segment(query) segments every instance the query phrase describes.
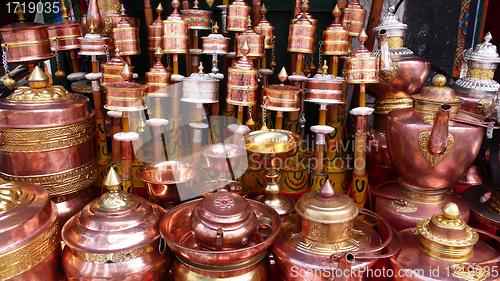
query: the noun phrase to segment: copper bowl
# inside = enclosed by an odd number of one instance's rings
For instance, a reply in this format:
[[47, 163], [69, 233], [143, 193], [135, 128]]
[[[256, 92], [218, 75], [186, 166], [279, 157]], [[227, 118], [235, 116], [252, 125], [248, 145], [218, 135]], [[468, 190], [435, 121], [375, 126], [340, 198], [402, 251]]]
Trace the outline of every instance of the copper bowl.
[[187, 194], [187, 189], [192, 188], [192, 180], [200, 174], [201, 170], [200, 168], [189, 162], [179, 161], [163, 161], [165, 162], [153, 163], [144, 165], [138, 169], [136, 174], [139, 179], [144, 182], [145, 186], [150, 197], [162, 204], [175, 204], [181, 202], [180, 190], [182, 194]]
[[166, 241], [168, 245], [176, 254], [180, 258], [186, 259], [195, 262], [206, 264], [213, 266], [239, 262], [250, 259], [257, 256], [267, 250], [274, 241], [281, 228], [281, 219], [278, 213], [268, 206], [262, 203], [252, 200], [247, 200], [254, 212], [259, 222], [259, 227], [252, 240], [247, 243], [246, 247], [234, 250], [220, 251], [207, 250], [198, 245], [191, 231], [189, 221], [195, 207], [199, 205], [202, 199], [198, 199], [180, 205], [174, 208], [168, 213], [163, 218], [160, 225], [160, 231], [162, 236]]
[[280, 130], [274, 129], [272, 130], [262, 130], [249, 133], [245, 136], [246, 147], [251, 155], [251, 161], [259, 163], [266, 168], [281, 168], [284, 164], [286, 158], [293, 154], [294, 151], [300, 143], [300, 136], [287, 130]]
[[246, 156], [246, 150], [242, 147], [238, 145], [232, 144], [216, 143], [218, 144], [213, 144], [207, 145], [201, 148], [200, 152], [205, 158], [207, 166], [211, 171], [219, 173], [225, 173], [229, 172], [229, 164], [233, 171], [240, 169], [244, 156]]

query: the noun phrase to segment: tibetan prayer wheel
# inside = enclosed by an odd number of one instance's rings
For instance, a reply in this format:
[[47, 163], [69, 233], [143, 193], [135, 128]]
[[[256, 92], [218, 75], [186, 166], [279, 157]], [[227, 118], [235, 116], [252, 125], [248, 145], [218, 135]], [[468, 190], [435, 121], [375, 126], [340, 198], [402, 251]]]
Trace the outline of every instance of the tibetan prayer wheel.
[[147, 107], [144, 100], [145, 92], [148, 86], [133, 82], [129, 82], [132, 78], [132, 74], [128, 65], [126, 64], [121, 73], [123, 78], [124, 78], [125, 82], [120, 82], [107, 85], [106, 103], [104, 106], [105, 109], [116, 111], [138, 111], [146, 109]]
[[251, 9], [245, 1], [241, 0], [234, 0], [232, 4], [228, 6], [227, 17], [227, 22], [226, 31], [240, 32], [244, 32], [246, 30], [247, 22], [246, 22], [249, 15]]
[[11, 24], [0, 28], [0, 37], [3, 50], [7, 55], [7, 62], [11, 63], [22, 62], [32, 62], [41, 61], [52, 58], [54, 56], [51, 50], [51, 46], [48, 33], [49, 26], [36, 23], [29, 23], [21, 22], [19, 23]]
[[72, 50], [80, 48], [80, 44], [77, 37], [81, 37], [81, 30], [79, 22], [73, 21], [63, 21], [57, 23], [51, 24], [48, 29], [48, 35], [51, 42], [51, 51], [61, 51]]
[[94, 33], [94, 26], [92, 21], [90, 27], [90, 32], [83, 37], [79, 37], [78, 39], [80, 43], [80, 50], [79, 55], [98, 56], [107, 55], [107, 48], [106, 41], [109, 39], [106, 37], [102, 37], [101, 35]]
[[300, 109], [300, 95], [301, 89], [290, 85], [284, 85], [284, 82], [287, 80], [288, 76], [284, 67], [278, 76], [282, 84], [267, 85], [263, 87], [267, 101], [266, 109], [276, 111], [286, 112], [299, 111]]
[[316, 27], [310, 19], [306, 15], [307, 10], [308, 12], [309, 7], [305, 1], [301, 8], [302, 12], [299, 18], [292, 23], [289, 28], [288, 46], [287, 51], [297, 53], [312, 54], [314, 53], [314, 49], [316, 42], [315, 40], [316, 36]]
[[227, 103], [240, 106], [251, 106], [255, 104], [256, 100], [256, 96], [254, 93], [258, 87], [258, 69], [254, 68], [253, 65], [246, 55], [249, 50], [247, 45], [246, 41], [241, 48], [243, 55], [233, 66], [228, 68]]
[[267, 19], [266, 17], [267, 9], [264, 4], [263, 4], [260, 10], [261, 15], [261, 19], [258, 24], [254, 28], [257, 33], [264, 36], [264, 48], [267, 49], [272, 49], [273, 45], [273, 40], [276, 36], [275, 27], [271, 25], [271, 24]]
[[[121, 74], [126, 64], [125, 60], [121, 56], [120, 48], [118, 46], [115, 50], [115, 57], [105, 63], [101, 66], [103, 72], [101, 82], [101, 86], [106, 86], [106, 85], [125, 81]], [[129, 67], [132, 69], [134, 67]]]
[[349, 55], [349, 33], [347, 29], [340, 22], [339, 18], [341, 13], [337, 5], [332, 13], [335, 18], [334, 22], [323, 31], [323, 55], [334, 55], [332, 56]]
[[342, 15], [340, 19], [341, 23], [348, 26], [349, 36], [358, 36], [364, 26], [366, 12], [363, 8], [359, 3], [358, 0], [353, 0], [342, 9]]
[[[252, 24], [250, 16], [248, 16], [247, 21], [247, 28], [244, 32], [239, 35], [235, 37], [237, 42], [237, 46], [242, 46], [245, 41], [246, 41], [250, 49], [247, 55], [248, 57], [253, 58], [263, 57], [265, 55], [264, 42], [264, 36], [259, 34], [252, 28]], [[243, 56], [242, 52], [241, 52], [240, 48], [237, 48], [236, 56], [239, 57]]]
[[182, 16], [189, 24], [189, 29], [198, 30], [211, 30], [211, 11], [203, 10], [195, 8], [193, 9], [183, 10], [181, 11], [182, 15]]
[[134, 26], [126, 17], [125, 10], [122, 3], [121, 13], [122, 11], [122, 18], [118, 24], [113, 29], [112, 35], [114, 41], [114, 45], [118, 45], [121, 51], [121, 55], [126, 56], [135, 55], [140, 54], [139, 28]]
[[359, 41], [362, 43], [359, 47], [346, 61], [345, 78], [347, 83], [352, 84], [378, 83], [378, 74], [379, 58], [372, 55], [372, 53], [364, 46], [364, 42], [367, 40], [367, 36], [364, 30], [359, 34]]
[[323, 66], [323, 73], [317, 74], [312, 78], [307, 79], [306, 88], [307, 88], [306, 101], [321, 104], [342, 104], [343, 102], [342, 86], [344, 79], [336, 76], [325, 73], [328, 69], [325, 63]]
[[214, 33], [208, 36], [202, 37], [203, 43], [203, 53], [206, 54], [227, 54], [229, 51], [229, 44], [230, 38], [228, 37], [224, 37], [222, 34]]
[[151, 26], [148, 27], [148, 51], [155, 52], [158, 46], [162, 47], [162, 38], [163, 34], [162, 23], [161, 15], [163, 11], [163, 7], [162, 7], [161, 3], [157, 6], [156, 11], [158, 15], [158, 16], [155, 21], [152, 22]]
[[178, 0], [172, 0], [172, 6], [175, 10], [162, 22], [163, 30], [163, 52], [169, 54], [184, 54], [188, 53], [189, 49], [188, 42], [188, 31], [189, 23], [182, 18], [181, 14], [176, 10], [179, 8], [180, 4]]
[[183, 96], [181, 99], [181, 101], [192, 103], [213, 103], [218, 102], [217, 96], [219, 80], [215, 78], [209, 74], [203, 73], [203, 66], [200, 61], [199, 71], [198, 73], [194, 73], [189, 76], [183, 80]]
[[92, 199], [85, 189], [93, 183], [97, 176], [96, 143], [96, 130], [94, 112], [90, 107], [90, 101], [85, 96], [68, 92], [60, 85], [49, 85], [49, 79], [37, 65], [28, 79], [29, 87], [24, 86], [16, 89], [14, 93], [0, 101], [0, 134], [2, 141], [0, 147], [0, 177], [6, 180], [40, 185], [46, 189], [58, 207], [60, 225], [83, 208]]
[[151, 97], [164, 97], [168, 96], [168, 93], [159, 92], [159, 90], [166, 88], [170, 83], [170, 79], [172, 74], [165, 68], [161, 62], [162, 54], [161, 47], [158, 46], [156, 51], [154, 55], [157, 61], [149, 71], [145, 73], [146, 79], [146, 85], [148, 86], [146, 94]]

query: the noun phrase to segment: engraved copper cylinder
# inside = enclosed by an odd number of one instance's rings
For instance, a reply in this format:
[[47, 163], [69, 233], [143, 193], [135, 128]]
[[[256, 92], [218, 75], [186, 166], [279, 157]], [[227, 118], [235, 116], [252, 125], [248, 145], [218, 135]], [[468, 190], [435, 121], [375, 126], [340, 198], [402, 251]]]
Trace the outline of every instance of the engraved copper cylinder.
[[[77, 38], [82, 36], [81, 33], [80, 24], [75, 21], [65, 21], [56, 23], [49, 26], [48, 31], [49, 39], [51, 42], [51, 51], [57, 51], [55, 50], [61, 51], [72, 50], [80, 48], [80, 44]], [[55, 40], [57, 40], [57, 50]]]
[[144, 98], [147, 87], [146, 85], [141, 84], [133, 82], [117, 82], [119, 83], [108, 84], [107, 87], [106, 103], [103, 107], [109, 110], [120, 111], [138, 111], [143, 110], [147, 108], [145, 104]]
[[267, 104], [266, 108], [269, 110], [278, 111], [289, 112], [296, 111], [300, 110], [300, 94], [301, 90], [300, 88], [288, 85], [276, 84], [272, 85], [268, 85], [263, 87], [264, 92], [267, 97]]
[[101, 37], [100, 35], [92, 33], [88, 33], [83, 37], [79, 37], [78, 39], [80, 42], [80, 50], [79, 54], [81, 55], [94, 56], [101, 56], [106, 54], [106, 43], [107, 37]]
[[2, 47], [7, 54], [7, 59], [8, 63], [23, 62], [40, 61], [48, 59], [54, 56], [52, 52], [48, 32], [49, 26], [35, 23], [26, 23], [22, 22], [20, 23], [13, 24], [0, 28], [0, 35]]
[[311, 78], [307, 79], [306, 89], [307, 87], [306, 101], [317, 103], [322, 104], [320, 103], [330, 104], [335, 103], [339, 104], [343, 103], [342, 86], [344, 82], [343, 78], [332, 75], [324, 74], [318, 74]]
[[163, 44], [162, 38], [163, 36], [162, 21], [160, 16], [158, 16], [158, 17], [148, 28], [148, 51], [152, 51], [152, 52], [156, 51], [157, 47], [159, 46], [163, 49], [162, 43]]
[[[101, 86], [106, 86], [106, 85], [125, 81], [121, 75], [121, 73], [126, 63], [123, 59], [122, 57], [116, 56], [112, 58], [112, 59], [105, 63], [101, 65], [102, 71], [103, 72], [101, 82]], [[130, 68], [133, 69], [132, 65]]]
[[57, 215], [58, 211], [55, 205], [50, 199], [48, 192], [38, 185], [16, 182], [6, 182], [0, 179], [0, 191], [3, 196], [0, 200], [2, 207], [0, 214], [0, 257], [2, 264], [0, 271], [0, 279], [16, 281], [27, 280], [59, 281], [63, 278], [60, 266], [61, 250], [60, 235]]
[[[2, 141], [0, 147], [0, 176], [7, 180], [37, 184], [45, 188], [49, 193], [59, 209], [59, 220], [62, 224], [68, 219], [83, 208], [91, 199], [89, 194], [83, 190], [93, 183], [97, 175], [97, 168], [95, 138], [96, 129], [94, 115], [89, 99], [82, 95], [69, 93], [61, 86], [47, 86], [48, 82], [32, 80], [34, 73], [44, 74], [40, 67], [36, 67], [29, 79], [30, 87], [20, 87], [12, 94], [0, 102], [0, 133]], [[36, 83], [42, 83], [44, 87], [40, 88]]]
[[236, 36], [237, 44], [238, 48], [237, 49], [236, 56], [239, 57], [243, 56], [240, 46], [246, 41], [249, 47], [249, 52], [246, 56], [253, 58], [263, 57], [265, 55], [264, 42], [264, 36], [257, 33], [251, 27], [240, 35]]
[[334, 55], [338, 56], [341, 55], [345, 55], [349, 53], [349, 38], [348, 31], [341, 26], [338, 28], [332, 28], [328, 27], [327, 30], [323, 30], [323, 55]]
[[363, 8], [359, 3], [358, 0], [352, 0], [346, 7], [342, 9], [341, 22], [343, 24], [349, 26], [349, 36], [356, 36], [360, 33], [364, 26], [366, 12]]
[[355, 53], [345, 61], [345, 79], [348, 84], [373, 83], [378, 83], [379, 58], [372, 56], [371, 52], [362, 44]]
[[315, 40], [316, 36], [316, 26], [304, 15], [289, 26], [288, 46], [287, 51], [290, 52], [300, 53], [313, 54], [316, 42]]
[[188, 53], [189, 46], [188, 45], [188, 31], [189, 23], [183, 19], [179, 13], [175, 10], [167, 19], [162, 22], [163, 32], [163, 49], [164, 53], [173, 54], [184, 54]]
[[264, 48], [267, 49], [272, 49], [273, 45], [273, 40], [276, 36], [275, 27], [270, 24], [265, 17], [262, 17], [261, 21], [254, 28], [257, 33], [264, 36]]
[[148, 87], [145, 93], [150, 96], [168, 96], [168, 93], [155, 93], [158, 91], [165, 88], [170, 85], [170, 79], [172, 74], [163, 66], [159, 59], [154, 66], [150, 70], [150, 71], [145, 73], [146, 79], [146, 84]]
[[232, 4], [228, 6], [227, 17], [227, 22], [226, 31], [241, 32], [245, 31], [247, 26], [247, 19], [251, 9], [245, 1], [241, 0], [234, 0]]
[[121, 55], [127, 56], [140, 54], [139, 27], [133, 26], [124, 16], [113, 30], [112, 34], [115, 46], [119, 46]]
[[230, 39], [229, 37], [225, 37], [221, 34], [211, 34], [211, 35], [203, 37], [202, 36], [203, 44], [203, 53], [208, 54], [214, 54], [212, 53], [221, 54], [227, 54], [229, 51], [229, 43]]
[[227, 103], [240, 106], [253, 106], [256, 102], [256, 97], [255, 92], [258, 87], [258, 69], [255, 69], [247, 58], [246, 56], [242, 56], [239, 61], [235, 63], [233, 67], [229, 67], [228, 72], [227, 97]]
[[182, 10], [181, 12], [183, 17], [189, 24], [189, 29], [204, 30], [210, 30], [211, 28], [211, 11], [196, 9], [190, 9], [188, 10]]

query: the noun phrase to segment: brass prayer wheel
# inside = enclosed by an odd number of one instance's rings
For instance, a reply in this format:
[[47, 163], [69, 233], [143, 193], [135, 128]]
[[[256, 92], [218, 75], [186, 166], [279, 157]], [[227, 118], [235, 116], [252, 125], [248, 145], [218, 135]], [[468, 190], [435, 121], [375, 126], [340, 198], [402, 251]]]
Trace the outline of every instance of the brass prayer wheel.
[[90, 107], [90, 100], [82, 95], [70, 93], [61, 86], [57, 85], [48, 85], [48, 77], [37, 65], [28, 79], [29, 87], [24, 86], [17, 89], [8, 97], [0, 101], [0, 137], [2, 141], [0, 147], [0, 176], [6, 180], [35, 184], [42, 186], [47, 190], [58, 207], [61, 226], [68, 219], [83, 208], [91, 199], [89, 194], [84, 190], [92, 184], [97, 176], [97, 167], [95, 138], [96, 130], [94, 112]]
[[148, 86], [146, 94], [151, 97], [166, 97], [170, 95], [165, 92], [158, 91], [165, 88], [170, 84], [170, 79], [172, 74], [165, 68], [161, 62], [161, 59], [163, 55], [161, 48], [158, 46], [156, 51], [154, 55], [157, 60], [157, 62], [150, 68], [149, 72], [145, 72], [146, 80], [146, 85]]
[[65, 246], [62, 256], [64, 272], [68, 280], [163, 280], [168, 272], [171, 260], [171, 253], [161, 240], [159, 231], [160, 221], [166, 212], [163, 208], [140, 197], [121, 191], [122, 180], [111, 167], [103, 185], [109, 190], [100, 197], [94, 200], [65, 224], [62, 230], [62, 236]]
[[[252, 24], [250, 16], [248, 16], [247, 23], [247, 28], [244, 32], [239, 35], [235, 37], [237, 42], [237, 46], [242, 46], [244, 42], [247, 42], [249, 49], [248, 57], [253, 58], [263, 57], [265, 55], [264, 42], [264, 36], [259, 34], [252, 28]], [[237, 48], [236, 56], [239, 57], [243, 56], [242, 52], [241, 52], [240, 48]]]
[[118, 45], [121, 51], [121, 55], [125, 56], [134, 55], [140, 54], [139, 28], [134, 26], [126, 17], [125, 10], [122, 3], [121, 13], [122, 11], [122, 18], [118, 24], [113, 29], [112, 35], [114, 41], [114, 45]]
[[80, 24], [75, 21], [63, 21], [57, 23], [51, 24], [48, 29], [48, 35], [51, 42], [51, 51], [61, 51], [72, 50], [80, 48], [80, 44], [77, 37], [81, 37], [81, 31]]
[[188, 53], [189, 49], [188, 42], [188, 31], [189, 23], [182, 18], [181, 14], [176, 10], [181, 6], [178, 0], [172, 0], [172, 6], [175, 10], [162, 22], [163, 32], [163, 52], [169, 54], [184, 54]]
[[8, 25], [0, 28], [0, 37], [3, 50], [7, 55], [7, 62], [11, 63], [20, 62], [32, 62], [41, 61], [52, 58], [54, 56], [51, 50], [51, 46], [48, 33], [49, 26], [36, 23], [29, 23], [21, 22]]
[[33, 280], [58, 281], [63, 279], [60, 263], [61, 251], [61, 241], [57, 216], [58, 211], [55, 205], [50, 199], [50, 195], [43, 188], [38, 185], [16, 182], [7, 182], [0, 179], [0, 255], [2, 262], [2, 266], [0, 270], [0, 280]]
[[246, 30], [247, 23], [247, 19], [250, 13], [251, 8], [245, 1], [241, 0], [234, 0], [232, 4], [228, 6], [227, 10], [227, 22], [226, 31], [241, 32]]
[[284, 82], [289, 78], [284, 67], [280, 72], [278, 76], [282, 84], [267, 85], [263, 87], [267, 101], [266, 109], [276, 111], [288, 112], [299, 111], [300, 109], [300, 103], [301, 89], [290, 85], [284, 85]]
[[310, 54], [314, 54], [314, 49], [316, 42], [316, 27], [311, 20], [304, 14], [308, 11], [309, 7], [307, 3], [304, 1], [301, 8], [302, 12], [299, 18], [291, 24], [289, 28], [288, 45], [287, 51], [290, 52]]
[[240, 49], [241, 49], [243, 56], [231, 67], [229, 67], [228, 72], [227, 97], [226, 102], [230, 104], [241, 106], [253, 106], [256, 102], [256, 97], [255, 92], [258, 88], [258, 69], [254, 68], [253, 65], [246, 55], [249, 51], [246, 41]]
[[345, 76], [346, 82], [350, 84], [373, 83], [378, 83], [378, 72], [379, 58], [372, 55], [372, 53], [364, 46], [364, 42], [367, 40], [367, 36], [364, 30], [359, 34], [358, 38], [361, 44], [357, 50], [347, 59], [345, 63], [346, 67], [345, 72]]
[[198, 9], [189, 9], [187, 10], [181, 10], [182, 15], [185, 20], [189, 23], [189, 29], [200, 30], [211, 30], [211, 11], [204, 10]]
[[121, 74], [125, 81], [126, 82], [119, 82], [107, 85], [106, 103], [104, 106], [106, 109], [114, 111], [140, 111], [146, 109], [147, 107], [144, 100], [145, 92], [148, 86], [141, 84], [133, 82], [129, 82], [132, 78], [132, 74], [128, 65], [126, 63], [121, 73]]
[[155, 52], [158, 46], [162, 47], [162, 35], [163, 37], [162, 20], [161, 15], [163, 11], [163, 7], [162, 7], [161, 3], [157, 6], [156, 10], [158, 17], [152, 22], [151, 26], [148, 27], [148, 51], [150, 51]]
[[82, 55], [95, 56], [99, 56], [106, 55], [106, 51], [107, 47], [106, 42], [109, 39], [106, 37], [102, 37], [101, 35], [94, 33], [94, 26], [92, 21], [90, 27], [90, 32], [83, 37], [79, 37], [78, 39], [80, 43], [80, 50], [79, 54]]
[[257, 33], [264, 36], [264, 48], [267, 49], [272, 49], [273, 45], [273, 40], [276, 36], [275, 27], [271, 25], [271, 24], [267, 19], [266, 17], [267, 9], [264, 4], [263, 4], [260, 10], [261, 15], [261, 19], [258, 24], [254, 28]]
[[335, 19], [334, 22], [323, 31], [323, 55], [333, 55], [337, 56], [349, 54], [349, 32], [339, 20], [341, 13], [337, 5], [336, 6], [332, 13]]
[[366, 12], [357, 0], [353, 0], [348, 4], [347, 4], [345, 8], [342, 8], [341, 23], [348, 26], [349, 36], [358, 36], [364, 26]]

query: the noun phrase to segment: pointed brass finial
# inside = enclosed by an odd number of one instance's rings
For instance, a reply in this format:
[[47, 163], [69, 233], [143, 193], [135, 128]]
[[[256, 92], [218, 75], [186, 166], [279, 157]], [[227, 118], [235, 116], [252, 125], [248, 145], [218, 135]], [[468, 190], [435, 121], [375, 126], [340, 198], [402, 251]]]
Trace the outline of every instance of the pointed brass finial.
[[180, 7], [180, 3], [181, 4], [179, 0], [172, 0], [171, 4], [174, 9], [176, 10]]
[[279, 73], [278, 76], [278, 78], [283, 85], [286, 80], [287, 80], [288, 76], [287, 72], [284, 66]]
[[267, 13], [268, 10], [267, 9], [265, 5], [266, 4], [262, 4], [262, 5], [259, 11], [260, 11], [260, 14], [264, 17]]
[[111, 192], [120, 190], [122, 184], [122, 180], [120, 176], [118, 175], [113, 167], [111, 167], [109, 171], [104, 180], [103, 185], [107, 190]]
[[489, 31], [484, 37], [484, 42], [490, 43], [489, 42], [491, 41], [492, 37], [491, 33]]
[[324, 62], [322, 68], [323, 74], [327, 74], [328, 72], [329, 67], [327, 65], [327, 60], [324, 60]]
[[28, 83], [30, 87], [34, 89], [38, 89], [45, 88], [49, 83], [49, 79], [48, 77], [42, 69], [38, 66], [36, 66], [33, 71], [28, 78]]
[[328, 180], [324, 184], [319, 191], [323, 197], [329, 198], [335, 195], [335, 191], [334, 189]]
[[16, 84], [16, 81], [13, 79], [11, 77], [9, 73], [7, 73], [6, 77], [3, 82], [4, 86], [6, 86], [8, 89], [13, 90]]
[[240, 48], [241, 52], [245, 57], [249, 52], [250, 51], [249, 46], [246, 40], [245, 40], [241, 47]]
[[115, 50], [115, 55], [116, 57], [120, 57], [120, 49], [118, 44], [117, 43]]
[[124, 80], [129, 82], [131, 81], [133, 77], [133, 73], [130, 70], [128, 63], [126, 63], [121, 73], [121, 75], [124, 79]]
[[334, 17], [336, 21], [339, 17], [340, 19], [341, 14], [341, 10], [339, 8], [337, 4], [336, 3], [334, 10], [332, 12], [333, 17], [334, 15]]
[[448, 203], [442, 207], [442, 211], [445, 218], [448, 219], [452, 220], [456, 218], [460, 215], [460, 212], [458, 206], [455, 204], [457, 203], [450, 202]]
[[154, 55], [157, 60], [161, 60], [161, 59], [163, 56], [163, 52], [160, 46], [157, 46], [156, 50], [154, 54]]
[[19, 18], [18, 20], [21, 22], [26, 20], [26, 18], [24, 16], [24, 11], [22, 7], [22, 5], [18, 5], [17, 9], [15, 13], [17, 14]]
[[193, 8], [195, 9], [199, 9], [198, 4], [200, 3], [198, 2], [200, 1], [196, 0], [192, 3], [194, 4]]
[[156, 9], [156, 11], [159, 17], [160, 16], [161, 16], [162, 13], [164, 9], [163, 8], [162, 4], [160, 2]]
[[58, 69], [54, 74], [59, 81], [61, 81], [66, 77], [66, 73], [58, 67]]
[[252, 22], [251, 17], [249, 14], [247, 17], [247, 27], [252, 28]]
[[359, 42], [364, 45], [364, 44], [368, 38], [368, 36], [364, 28], [363, 28], [359, 34], [358, 37]]
[[125, 11], [126, 13], [126, 9], [124, 8], [124, 4], [121, 4], [121, 6], [120, 11], [122, 16], [126, 16]]
[[204, 70], [203, 63], [200, 61], [198, 69], [199, 69], [199, 72], [197, 73], [203, 73], [203, 68]]
[[220, 27], [219, 27], [217, 22], [215, 22], [214, 27], [213, 25], [214, 33], [218, 33], [218, 31]]
[[91, 21], [89, 28], [90, 29], [90, 33], [93, 34], [95, 30], [95, 28], [94, 21]]
[[69, 19], [68, 9], [64, 2], [64, 0], [59, 1], [61, 2], [61, 8], [60, 8], [62, 16], [63, 21], [65, 21]]
[[309, 8], [310, 8], [308, 2], [309, 1], [303, 1], [301, 7], [301, 12], [305, 13], [308, 12]]
[[396, 10], [396, 7], [393, 5], [391, 5], [388, 9], [389, 13], [390, 13], [394, 14]]
[[315, 63], [311, 61], [310, 65], [309, 66], [309, 67], [311, 71], [312, 72], [313, 72], [318, 68], [313, 64]]

